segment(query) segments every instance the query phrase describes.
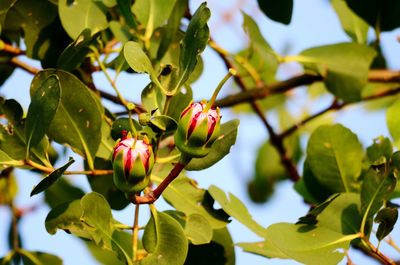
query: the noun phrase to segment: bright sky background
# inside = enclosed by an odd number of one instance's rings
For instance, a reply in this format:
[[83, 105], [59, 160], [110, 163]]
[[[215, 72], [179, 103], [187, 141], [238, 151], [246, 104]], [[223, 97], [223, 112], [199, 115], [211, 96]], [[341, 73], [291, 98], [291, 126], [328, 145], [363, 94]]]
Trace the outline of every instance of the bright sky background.
[[[281, 53], [285, 47], [290, 47], [289, 54], [295, 54], [309, 47], [346, 41], [350, 40], [344, 33], [336, 16], [328, 1], [317, 0], [295, 1], [293, 17], [289, 27], [271, 21], [258, 11], [254, 0], [238, 0], [236, 1], [209, 1], [209, 6], [212, 12], [210, 23], [211, 34], [215, 41], [231, 52], [238, 51], [247, 40], [241, 28], [242, 19], [238, 7], [250, 14], [259, 22], [264, 36], [275, 50]], [[258, 205], [251, 202], [248, 198], [246, 184], [251, 177], [256, 153], [260, 144], [266, 140], [267, 134], [265, 129], [255, 116], [242, 115], [237, 142], [228, 157], [206, 171], [188, 173], [204, 188], [213, 184], [239, 197], [248, 207], [255, 220], [264, 226], [278, 222], [294, 222], [309, 210], [300, 197], [293, 189], [290, 181], [279, 183], [274, 194], [267, 204]], [[63, 258], [65, 265], [84, 264], [98, 264], [88, 253], [80, 240], [61, 231], [52, 236], [47, 233], [44, 226], [44, 220], [50, 208], [43, 206], [22, 220], [20, 227], [25, 248], [32, 250], [38, 250], [55, 254]], [[342, 123], [358, 135], [364, 146], [371, 144], [373, 139], [379, 135], [388, 136], [383, 112], [373, 113], [364, 111], [359, 108], [350, 107], [340, 112], [336, 120]], [[214, 88], [226, 73], [225, 67], [209, 48], [204, 53], [205, 70], [201, 79], [193, 85], [195, 100], [210, 97]], [[11, 79], [1, 88], [0, 93], [8, 98], [15, 98], [20, 102], [26, 111], [29, 104], [29, 94], [28, 89], [32, 76], [17, 69]], [[41, 178], [37, 175], [18, 170], [16, 172], [20, 188], [17, 200], [17, 206], [26, 207], [42, 203], [42, 195], [29, 198], [32, 187], [38, 183]], [[382, 34], [384, 53], [392, 55], [388, 58], [389, 68], [400, 69], [400, 44], [395, 40], [400, 31]], [[143, 88], [149, 79], [143, 78], [133, 80], [131, 76], [123, 75], [117, 84], [124, 93], [128, 93], [131, 99], [136, 99], [140, 92], [134, 88]], [[236, 264], [298, 264], [284, 260], [269, 260], [250, 254], [244, 253], [236, 247]], [[228, 227], [235, 243], [257, 241], [261, 239], [234, 220]], [[0, 257], [7, 253], [6, 237], [10, 215], [8, 209], [0, 206]], [[130, 225], [133, 217], [133, 207], [129, 206], [124, 211], [114, 212], [115, 218]], [[351, 257], [356, 264], [378, 264], [356, 251], [351, 251]], [[282, 78], [301, 71], [297, 65], [291, 64], [281, 68], [279, 73]], [[89, 188], [85, 176], [72, 176], [71, 179], [88, 192]], [[98, 74], [95, 83], [104, 89], [108, 86], [106, 80]], [[231, 21], [223, 20], [222, 10], [231, 10]], [[145, 224], [147, 220], [147, 210], [143, 206], [141, 213], [141, 223]], [[223, 111], [224, 122], [236, 116], [231, 112]], [[389, 248], [383, 248], [384, 252], [393, 256], [397, 254]], [[170, 206], [161, 201], [156, 204], [159, 209]], [[193, 11], [201, 1], [190, 1]], [[81, 169], [81, 164], [75, 163], [71, 169]], [[229, 92], [226, 86], [222, 94]], [[399, 235], [399, 228], [393, 233]], [[323, 102], [315, 108], [324, 106]], [[112, 104], [109, 108], [115, 108]]]

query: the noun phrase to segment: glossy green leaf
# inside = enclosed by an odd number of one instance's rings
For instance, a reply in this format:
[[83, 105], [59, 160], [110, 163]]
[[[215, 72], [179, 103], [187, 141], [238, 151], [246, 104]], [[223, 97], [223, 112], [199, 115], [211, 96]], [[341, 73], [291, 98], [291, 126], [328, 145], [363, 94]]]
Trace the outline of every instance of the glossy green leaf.
[[41, 141], [49, 127], [55, 115], [60, 102], [61, 92], [59, 80], [56, 75], [51, 75], [43, 82], [41, 86], [37, 88], [35, 92], [32, 96], [27, 115], [25, 123], [25, 133], [27, 145], [27, 149], [29, 149], [37, 144]]
[[48, 264], [61, 265], [63, 264], [62, 259], [54, 255], [42, 252], [35, 252], [27, 251], [19, 248], [18, 253], [21, 255], [22, 259], [24, 265], [46, 265]]
[[202, 3], [196, 11], [193, 16], [189, 24], [184, 37], [181, 43], [181, 51], [179, 59], [179, 79], [176, 85], [171, 94], [176, 94], [180, 88], [187, 81], [191, 74], [194, 70], [198, 61], [198, 58], [205, 48], [208, 42], [209, 36], [209, 29], [207, 23], [211, 15], [210, 11], [206, 5], [206, 3]]
[[313, 174], [320, 184], [332, 193], [357, 191], [358, 187], [358, 181], [357, 179], [361, 172], [362, 160], [364, 155], [361, 144], [355, 134], [340, 124], [334, 125], [324, 125], [315, 130], [310, 137], [307, 148], [307, 160]]
[[399, 147], [400, 145], [400, 114], [399, 116], [400, 108], [400, 100], [396, 100], [387, 110], [386, 115], [386, 121], [389, 132], [392, 137], [394, 141], [395, 146]]
[[293, 6], [293, 0], [276, 1], [272, 0], [258, 0], [258, 4], [263, 13], [273, 20], [287, 25], [290, 24], [292, 16]]
[[[199, 188], [194, 184], [192, 180], [182, 175], [177, 178], [170, 184], [162, 194], [164, 199], [169, 203], [178, 211], [183, 212], [186, 216], [190, 216], [192, 214], [199, 214], [203, 216], [209, 223], [213, 229], [217, 229], [225, 227], [227, 224], [227, 220], [220, 216], [212, 209], [208, 208], [204, 203], [206, 195], [205, 190]], [[157, 166], [153, 170], [151, 177], [151, 180], [157, 183], [159, 183], [164, 179], [159, 176], [166, 176], [168, 173], [168, 168], [160, 172], [158, 172]]]
[[341, 249], [348, 249], [350, 241], [361, 236], [357, 234], [349, 235], [344, 235], [326, 228], [291, 224], [287, 223], [277, 223], [267, 227], [265, 235], [266, 240], [264, 242], [250, 243], [239, 243], [238, 245], [246, 251], [272, 258], [293, 259], [301, 263], [313, 265], [325, 264], [330, 265], [338, 264], [344, 257], [344, 253], [336, 250]]
[[345, 0], [332, 0], [331, 3], [338, 16], [341, 23], [342, 27], [348, 36], [352, 38], [353, 41], [364, 45], [367, 41], [367, 36], [369, 25], [362, 19], [353, 12], [348, 6]]
[[61, 21], [64, 28], [69, 35], [72, 39], [76, 39], [79, 35], [84, 29], [90, 29], [91, 33], [94, 34], [106, 28], [107, 28], [108, 24], [105, 12], [101, 2], [97, 1], [89, 0], [60, 0], [58, 3], [58, 10]]
[[185, 265], [197, 264], [198, 265], [220, 264], [229, 265], [235, 265], [235, 256], [234, 245], [231, 237], [227, 228], [222, 229], [214, 230], [213, 235], [211, 242], [207, 244], [197, 245], [189, 244], [189, 249], [188, 254], [185, 261]]
[[381, 167], [376, 168], [370, 167], [363, 177], [363, 183], [362, 183], [360, 196], [361, 200], [361, 211], [363, 216], [362, 227], [364, 233], [369, 234], [371, 227], [372, 218], [378, 211], [382, 206], [385, 200], [388, 199], [391, 194], [395, 188], [397, 180], [394, 174], [389, 172], [386, 172], [385, 165]]
[[376, 55], [376, 51], [368, 46], [355, 43], [341, 43], [337, 44], [316, 47], [305, 50], [300, 54], [300, 59], [305, 68], [316, 72], [324, 77], [324, 81], [327, 88], [334, 95], [346, 101], [352, 102], [360, 100], [363, 87], [367, 84], [368, 71], [373, 59]]
[[[5, 115], [9, 124], [8, 128], [4, 126], [0, 126], [0, 149], [3, 154], [2, 156], [5, 161], [4, 165], [22, 165], [15, 160], [22, 160], [26, 159], [27, 150], [24, 120], [22, 120], [22, 109], [18, 102], [14, 100], [3, 100], [1, 97], [0, 102], [0, 112]], [[52, 166], [48, 159], [46, 152], [49, 146], [48, 138], [42, 138], [42, 140], [34, 147], [29, 150], [29, 159], [46, 166], [50, 167]]]
[[165, 90], [159, 81], [157, 75], [156, 71], [155, 71], [149, 58], [143, 50], [141, 46], [138, 42], [130, 41], [124, 44], [124, 55], [125, 59], [129, 65], [135, 72], [142, 73], [146, 73], [150, 75], [150, 79], [165, 93], [168, 94], [168, 91]]
[[136, 0], [132, 7], [132, 11], [143, 25], [145, 29], [144, 37], [147, 41], [150, 39], [155, 29], [161, 26], [165, 23], [169, 16], [174, 6], [176, 0]]
[[131, 256], [131, 252], [129, 252], [125, 244], [120, 243], [121, 239], [118, 232], [115, 228], [116, 221], [112, 217], [111, 209], [104, 197], [97, 193], [93, 192], [85, 195], [81, 200], [77, 200], [59, 205], [52, 209], [46, 218], [45, 226], [47, 231], [51, 234], [55, 234], [58, 229], [62, 229], [71, 233], [77, 236], [91, 240], [98, 246], [106, 250], [114, 252], [120, 260], [124, 261], [127, 265], [132, 265]]
[[8, 11], [4, 19], [4, 27], [7, 31], [8, 34], [12, 33], [16, 35], [15, 37], [23, 37], [26, 48], [26, 53], [28, 57], [36, 59], [41, 59], [43, 64], [53, 66], [58, 56], [64, 47], [63, 47], [66, 37], [57, 18], [57, 7], [48, 1], [35, 1], [34, 5], [31, 0], [17, 0]]
[[211, 150], [205, 157], [201, 158], [195, 158], [191, 160], [189, 164], [184, 168], [187, 170], [201, 170], [210, 167], [219, 161], [229, 153], [231, 148], [235, 144], [237, 133], [237, 129], [239, 125], [239, 120], [235, 119], [227, 122], [221, 125], [221, 135], [216, 142], [212, 145]]
[[101, 142], [101, 132], [102, 116], [104, 111], [98, 99], [83, 83], [70, 73], [59, 70], [45, 70], [38, 73], [33, 79], [31, 87], [31, 94], [34, 94], [37, 90], [48, 77], [55, 74], [59, 79], [61, 91], [61, 100], [55, 116], [48, 130], [47, 134], [50, 138], [59, 143], [68, 145], [72, 147], [74, 151], [84, 156], [88, 163], [90, 168], [93, 168], [93, 161], [97, 151]]
[[179, 28], [182, 17], [187, 8], [188, 2], [187, 0], [176, 0], [170, 15], [166, 26], [163, 32], [163, 38], [162, 38], [159, 46], [157, 52], [157, 60], [161, 60], [163, 56], [164, 56], [173, 40], [174, 36]]
[[[113, 174], [109, 174], [107, 175], [100, 175], [95, 177], [88, 175], [87, 179], [92, 190], [104, 196], [111, 208], [115, 210], [122, 210], [130, 203], [127, 199], [124, 193], [117, 188], [114, 183], [113, 178]], [[106, 170], [112, 170], [112, 164], [110, 160], [106, 159], [96, 158], [94, 162], [95, 169]]]
[[31, 192], [30, 194], [31, 198], [32, 196], [42, 192], [48, 188], [56, 182], [63, 174], [70, 165], [76, 161], [70, 157], [68, 162], [66, 164], [52, 172], [38, 183]]
[[255, 221], [244, 204], [234, 195], [231, 193], [229, 193], [229, 197], [227, 197], [224, 191], [213, 185], [211, 185], [208, 190], [211, 195], [219, 204], [226, 213], [244, 225], [257, 235], [264, 237], [266, 231], [264, 227], [263, 227]]
[[165, 213], [154, 211], [152, 211], [152, 216], [151, 218], [146, 226], [143, 237], [147, 240], [147, 243], [143, 242], [144, 246], [149, 253], [146, 257], [145, 257], [134, 264], [147, 265], [151, 265], [155, 264], [166, 265], [172, 264], [183, 265], [188, 251], [188, 243], [181, 225], [172, 217]]
[[81, 65], [91, 50], [89, 48], [90, 45], [94, 45], [99, 34], [92, 34], [90, 29], [86, 28], [77, 36], [75, 40], [66, 47], [58, 59], [57, 64], [57, 68], [62, 69], [66, 71], [71, 71], [75, 69]]
[[352, 10], [366, 21], [373, 27], [383, 31], [390, 31], [400, 26], [400, 21], [396, 18], [400, 11], [400, 3], [396, 0], [388, 0], [384, 1], [378, 0], [366, 0], [361, 3], [360, 1], [356, 0], [346, 0], [347, 4]]
[[376, 234], [377, 239], [380, 241], [390, 234], [390, 233], [393, 229], [395, 224], [396, 224], [398, 217], [398, 212], [397, 208], [392, 208], [388, 207], [380, 210], [376, 216], [374, 220], [374, 222], [379, 223], [379, 225]]
[[53, 184], [47, 189], [45, 191], [45, 200], [48, 205], [52, 208], [54, 208], [59, 205], [61, 204], [70, 202], [82, 198], [85, 194], [81, 189], [77, 187], [72, 184], [67, 180], [65, 178], [61, 178]]

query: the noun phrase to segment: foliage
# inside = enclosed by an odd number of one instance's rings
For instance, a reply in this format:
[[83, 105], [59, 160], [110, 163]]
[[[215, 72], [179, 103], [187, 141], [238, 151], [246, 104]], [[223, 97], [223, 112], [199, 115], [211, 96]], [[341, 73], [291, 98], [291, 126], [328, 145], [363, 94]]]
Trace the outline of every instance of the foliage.
[[[380, 31], [392, 31], [400, 26], [397, 16], [400, 6], [396, 1], [369, 0], [362, 4], [354, 0], [333, 0], [329, 2], [350, 41], [307, 48], [296, 55], [286, 56], [275, 51], [252, 15], [242, 12], [243, 32], [249, 39], [248, 46], [232, 54], [213, 41], [209, 24], [212, 13], [206, 2], [190, 10], [191, 2], [184, 0], [36, 0], [2, 0], [0, 4], [0, 86], [11, 78], [15, 69], [20, 68], [33, 75], [29, 89], [30, 103], [25, 113], [19, 102], [5, 95], [0, 100], [0, 204], [12, 211], [9, 252], [0, 259], [0, 264], [62, 264], [61, 258], [52, 254], [24, 248], [18, 226], [25, 213], [16, 206], [17, 182], [13, 172], [15, 168], [40, 174], [44, 177], [33, 189], [30, 195], [44, 193], [44, 202], [51, 208], [43, 224], [50, 235], [62, 230], [82, 240], [95, 259], [104, 264], [152, 265], [157, 264], [235, 264], [235, 248], [267, 258], [289, 259], [306, 264], [338, 264], [352, 246], [384, 264], [396, 264], [371, 243], [371, 233], [381, 242], [395, 229], [398, 216], [397, 204], [392, 201], [400, 196], [397, 179], [400, 168], [400, 115], [400, 74], [394, 70], [374, 68], [386, 65], [380, 44]], [[201, 188], [190, 176], [190, 171], [204, 172], [229, 154], [240, 130], [239, 119], [221, 120], [220, 109], [230, 107], [234, 110], [233, 114], [253, 114], [261, 119], [269, 136], [258, 148], [253, 176], [248, 185], [249, 198], [258, 203], [267, 202], [279, 181], [293, 181], [295, 189], [310, 209], [297, 223], [281, 222], [265, 227], [257, 222], [246, 205], [236, 196], [212, 184], [208, 189]], [[383, 98], [377, 110], [386, 110], [386, 122], [391, 138], [379, 136], [366, 149], [355, 132], [326, 118], [325, 113], [352, 105]], [[203, 73], [203, 53], [207, 47], [214, 50], [226, 67], [227, 74], [219, 84], [208, 84], [216, 90], [200, 103], [192, 103], [197, 92], [191, 86]], [[294, 116], [289, 106], [296, 101], [291, 90], [308, 85], [306, 96], [312, 104], [320, 99], [334, 98], [329, 106], [312, 115]], [[293, 1], [259, 1], [258, 8], [270, 19], [285, 25], [292, 23]], [[234, 242], [228, 230], [233, 219], [260, 238], [257, 242]], [[304, 70], [301, 75], [279, 81], [281, 66], [294, 61]], [[141, 75], [149, 83], [123, 94], [121, 88], [132, 85], [118, 83], [120, 75], [130, 79]], [[135, 204], [134, 225], [118, 222], [112, 214]], [[231, 76], [241, 91], [216, 100], [219, 91]], [[67, 175], [86, 175], [92, 191], [86, 193], [68, 179]], [[139, 208], [140, 204], [149, 204], [150, 214], [143, 232], [139, 234]], [[100, 75], [106, 79], [113, 93], [103, 91], [96, 78]], [[37, 61], [41, 68], [36, 68], [21, 61], [21, 57]], [[107, 98], [124, 110], [116, 111], [104, 103]], [[156, 201], [161, 195], [170, 208], [163, 209]], [[69, 170], [74, 161], [84, 166], [79, 170]], [[146, 150], [135, 150], [139, 140], [147, 146]], [[275, 116], [277, 126], [271, 126], [270, 114]], [[367, 33], [372, 26], [375, 34], [371, 38]], [[126, 146], [127, 137], [132, 145]]]

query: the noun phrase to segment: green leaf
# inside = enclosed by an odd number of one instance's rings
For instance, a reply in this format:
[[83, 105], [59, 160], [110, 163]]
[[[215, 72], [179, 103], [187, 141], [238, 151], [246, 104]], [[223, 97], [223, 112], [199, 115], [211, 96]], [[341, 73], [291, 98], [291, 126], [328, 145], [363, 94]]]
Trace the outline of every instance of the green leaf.
[[342, 27], [348, 36], [351, 37], [353, 41], [364, 45], [367, 41], [367, 36], [369, 25], [362, 19], [353, 12], [348, 6], [345, 0], [332, 0], [331, 3], [340, 20]]
[[367, 147], [367, 156], [371, 164], [373, 163], [382, 157], [385, 157], [388, 162], [392, 156], [393, 150], [392, 144], [389, 138], [381, 136], [379, 136], [373, 140], [373, 144], [371, 146]]
[[188, 79], [195, 68], [199, 57], [207, 45], [209, 37], [209, 29], [207, 23], [211, 15], [210, 11], [206, 5], [206, 3], [202, 3], [196, 11], [193, 16], [189, 24], [184, 37], [181, 43], [181, 51], [179, 59], [179, 79], [174, 89], [169, 93], [176, 94], [180, 88]]
[[75, 69], [80, 66], [87, 56], [91, 51], [89, 47], [90, 45], [94, 45], [99, 34], [92, 34], [90, 29], [86, 28], [77, 36], [75, 40], [66, 47], [58, 59], [57, 64], [57, 68], [62, 69], [66, 71], [71, 71]]
[[377, 239], [380, 241], [390, 234], [390, 233], [393, 229], [395, 224], [396, 224], [398, 217], [398, 212], [397, 208], [392, 208], [388, 207], [380, 210], [376, 216], [374, 220], [375, 222], [380, 224], [379, 225], [376, 234]]
[[25, 123], [25, 133], [28, 151], [32, 147], [36, 145], [41, 141], [49, 127], [55, 115], [60, 102], [61, 93], [60, 88], [60, 83], [56, 75], [51, 75], [45, 80], [40, 87], [38, 87], [32, 97], [29, 107]]
[[172, 132], [176, 130], [177, 128], [177, 123], [175, 120], [168, 116], [164, 115], [157, 115], [159, 116], [154, 116], [150, 118], [149, 125], [150, 126], [157, 131], [166, 132]]
[[143, 242], [144, 246], [149, 253], [148, 255], [134, 264], [147, 265], [151, 265], [155, 264], [166, 265], [172, 264], [183, 265], [188, 251], [188, 245], [187, 240], [180, 224], [173, 218], [167, 214], [162, 212], [152, 211], [152, 215], [151, 218], [146, 226], [143, 237], [148, 243]]
[[395, 188], [397, 180], [394, 174], [389, 172], [386, 172], [385, 165], [377, 168], [373, 167], [369, 168], [364, 176], [360, 194], [361, 202], [361, 211], [363, 218], [361, 228], [361, 232], [364, 232], [365, 234], [369, 234], [371, 227], [370, 227], [372, 220], [373, 215], [375, 215], [382, 206], [384, 201], [388, 199]]
[[[122, 138], [122, 131], [125, 130], [125, 131], [133, 133], [130, 123], [129, 118], [123, 117], [124, 118], [120, 118], [114, 121], [111, 128], [111, 135], [115, 142], [116, 141], [121, 138]], [[131, 119], [132, 122], [136, 130], [139, 131], [143, 129], [136, 119]], [[109, 154], [110, 154], [115, 144], [113, 144]]]
[[286, 25], [290, 24], [292, 16], [293, 6], [293, 0], [276, 1], [272, 0], [258, 0], [258, 4], [260, 8], [263, 12], [266, 15], [271, 19], [277, 22], [278, 22], [282, 23]]
[[221, 125], [221, 135], [216, 142], [212, 145], [211, 150], [208, 155], [202, 158], [195, 158], [191, 160], [189, 164], [184, 168], [187, 170], [201, 170], [210, 167], [219, 161], [229, 153], [231, 148], [235, 144], [237, 133], [237, 129], [239, 125], [239, 120], [235, 119], [227, 122]]
[[47, 189], [45, 191], [45, 200], [48, 205], [52, 208], [54, 208], [59, 205], [61, 204], [70, 202], [82, 198], [85, 194], [81, 189], [75, 186], [74, 186], [68, 181], [64, 178], [60, 178], [59, 180], [52, 185]]
[[146, 73], [150, 75], [150, 78], [154, 84], [156, 84], [165, 94], [169, 95], [169, 91], [165, 90], [165, 89], [161, 84], [158, 79], [156, 71], [155, 71], [149, 58], [145, 53], [139, 43], [132, 41], [130, 41], [124, 44], [124, 55], [125, 59], [129, 65], [135, 72], [142, 73]]
[[234, 245], [231, 237], [227, 228], [219, 229], [213, 231], [213, 237], [210, 243], [206, 244], [198, 245], [189, 244], [189, 250], [185, 262], [186, 265], [190, 265], [194, 264], [199, 265], [220, 264], [229, 265], [235, 265], [235, 256]]
[[132, 11], [143, 25], [146, 30], [144, 36], [145, 40], [150, 40], [151, 37], [155, 29], [163, 25], [170, 15], [176, 1], [177, 0], [137, 0], [132, 7]]
[[[125, 208], [130, 202], [126, 199], [125, 193], [116, 188], [113, 179], [113, 174], [109, 174], [107, 175], [103, 175], [94, 177], [90, 175], [86, 176], [92, 190], [104, 196], [112, 209], [117, 210], [121, 210]], [[95, 169], [106, 170], [110, 170], [113, 168], [110, 160], [106, 159], [96, 158], [94, 162]]]
[[122, 242], [119, 233], [115, 227], [116, 222], [112, 217], [111, 209], [104, 197], [97, 193], [93, 192], [85, 195], [81, 200], [77, 200], [59, 205], [52, 209], [46, 218], [45, 226], [47, 231], [51, 234], [55, 234], [58, 229], [62, 229], [74, 234], [74, 235], [91, 240], [98, 246], [108, 251], [114, 252], [120, 260], [124, 261], [127, 265], [132, 265], [131, 256], [132, 253], [128, 251], [127, 246]]
[[208, 191], [211, 195], [219, 204], [226, 213], [244, 225], [256, 234], [264, 238], [266, 231], [264, 227], [263, 227], [255, 221], [253, 219], [245, 205], [233, 194], [229, 193], [229, 197], [227, 197], [224, 191], [213, 185], [209, 187]]
[[127, 1], [123, 0], [117, 0], [117, 7], [118, 7], [120, 11], [122, 16], [124, 17], [126, 22], [129, 27], [135, 30], [137, 30], [137, 23], [131, 11], [131, 3]]
[[368, 71], [373, 59], [376, 55], [375, 50], [367, 46], [355, 43], [340, 43], [336, 44], [316, 47], [305, 50], [300, 54], [300, 62], [302, 62], [305, 68], [316, 72], [321, 75], [324, 79], [325, 84], [327, 88], [331, 93], [347, 102], [359, 101], [361, 98], [361, 93], [363, 88], [367, 83]]
[[[251, 65], [254, 68], [260, 73], [261, 77], [264, 81], [269, 82], [274, 81], [278, 65], [278, 56], [263, 36], [257, 24], [252, 17], [242, 12], [243, 16], [243, 28], [250, 40], [250, 45], [249, 49], [242, 54], [247, 60]], [[238, 63], [239, 69], [239, 73], [246, 73], [245, 75], [248, 75], [248, 71], [243, 68], [244, 66]], [[255, 87], [255, 83], [254, 85], [249, 87]], [[247, 78], [251, 80], [251, 77]]]
[[101, 142], [99, 148], [96, 153], [96, 158], [110, 159], [115, 143], [115, 141], [112, 137], [112, 129], [108, 122], [103, 118], [101, 126]]
[[52, 75], [56, 75], [60, 81], [61, 95], [61, 100], [55, 116], [49, 127], [47, 134], [53, 140], [61, 144], [66, 144], [72, 147], [74, 151], [85, 157], [91, 169], [93, 168], [93, 161], [97, 151], [101, 142], [101, 131], [102, 117], [104, 110], [98, 99], [83, 83], [70, 73], [59, 70], [50, 69], [39, 72], [33, 79], [31, 87], [31, 94], [34, 94], [37, 90], [48, 77]]
[[48, 264], [57, 265], [61, 265], [63, 264], [62, 259], [54, 255], [42, 252], [35, 252], [27, 251], [19, 248], [18, 253], [21, 255], [23, 262], [24, 265], [44, 265]]
[[340, 124], [334, 125], [324, 125], [315, 130], [310, 137], [307, 148], [307, 161], [314, 176], [322, 186], [333, 193], [357, 191], [358, 187], [358, 181], [357, 179], [361, 172], [362, 160], [364, 155], [361, 144], [355, 134]]
[[327, 206], [339, 196], [339, 194], [335, 194], [331, 196], [330, 196], [326, 201], [318, 205], [314, 208], [313, 208], [304, 216], [299, 218], [298, 222], [295, 224], [301, 224], [314, 225], [318, 222], [317, 219], [318, 215], [323, 211], [324, 211]]
[[91, 33], [94, 34], [106, 28], [107, 28], [108, 24], [105, 12], [101, 2], [90, 0], [60, 0], [58, 3], [58, 10], [61, 21], [64, 28], [69, 35], [72, 39], [76, 39], [79, 35], [84, 29], [90, 29]]
[[382, 31], [390, 31], [400, 26], [400, 22], [397, 18], [397, 16], [400, 12], [400, 5], [399, 1], [395, 0], [388, 0], [384, 1], [378, 0], [366, 0], [361, 2], [357, 0], [346, 0], [347, 4], [352, 10], [366, 21], [369, 25]]
[[323, 227], [316, 227], [300, 225], [296, 225], [287, 223], [277, 223], [267, 227], [265, 235], [266, 240], [262, 242], [252, 243], [239, 243], [238, 246], [242, 247], [245, 251], [271, 258], [293, 259], [298, 262], [311, 265], [315, 265], [324, 264], [329, 265], [337, 264], [344, 258], [344, 253], [336, 251], [339, 249], [348, 249], [350, 241], [361, 236], [357, 234], [349, 235], [343, 235], [339, 233]]
[[52, 172], [38, 183], [39, 184], [35, 186], [30, 195], [32, 198], [32, 196], [37, 194], [40, 193], [48, 188], [56, 182], [63, 174], [70, 165], [76, 161], [70, 157], [68, 162], [63, 166], [57, 169]]
[[[10, 175], [7, 177], [0, 178], [0, 205], [10, 205], [14, 199], [17, 194], [18, 190], [18, 185], [15, 176], [11, 173], [9, 172]], [[7, 174], [7, 171], [2, 171], [2, 174]], [[8, 169], [9, 171], [13, 169]]]
[[182, 17], [187, 8], [188, 2], [187, 0], [176, 0], [170, 15], [166, 26], [164, 29], [163, 34], [163, 38], [161, 38], [161, 41], [157, 51], [157, 60], [161, 60], [163, 56], [164, 56], [173, 40], [174, 37], [176, 33], [179, 28]]
[[389, 132], [392, 137], [394, 141], [395, 146], [400, 147], [400, 115], [397, 114], [400, 112], [400, 100], [396, 100], [387, 110], [386, 115], [386, 121]]
[[[225, 227], [227, 223], [227, 220], [218, 215], [213, 209], [208, 208], [205, 204], [206, 194], [204, 189], [201, 189], [196, 186], [191, 179], [188, 178], [181, 173], [181, 176], [175, 179], [166, 189], [162, 194], [164, 199], [174, 207], [177, 211], [181, 211], [187, 216], [194, 214], [199, 214], [203, 216], [209, 223], [213, 229], [217, 229]], [[159, 183], [164, 179], [159, 176], [166, 176], [169, 172], [167, 167], [162, 172], [157, 172], [158, 170], [156, 166], [152, 171], [151, 180], [157, 183]]]

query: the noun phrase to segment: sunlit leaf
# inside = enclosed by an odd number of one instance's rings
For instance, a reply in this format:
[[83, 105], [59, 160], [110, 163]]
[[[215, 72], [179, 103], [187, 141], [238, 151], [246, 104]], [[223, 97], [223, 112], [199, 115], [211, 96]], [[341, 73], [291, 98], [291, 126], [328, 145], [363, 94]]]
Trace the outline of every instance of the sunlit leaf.
[[62, 265], [62, 260], [58, 257], [54, 255], [42, 252], [35, 252], [27, 251], [19, 248], [18, 253], [21, 255], [23, 262], [24, 265], [45, 265], [47, 264]]

